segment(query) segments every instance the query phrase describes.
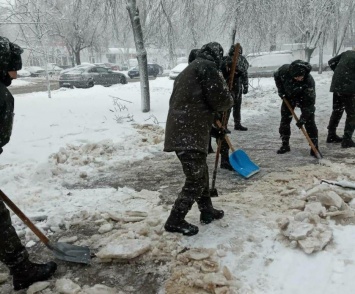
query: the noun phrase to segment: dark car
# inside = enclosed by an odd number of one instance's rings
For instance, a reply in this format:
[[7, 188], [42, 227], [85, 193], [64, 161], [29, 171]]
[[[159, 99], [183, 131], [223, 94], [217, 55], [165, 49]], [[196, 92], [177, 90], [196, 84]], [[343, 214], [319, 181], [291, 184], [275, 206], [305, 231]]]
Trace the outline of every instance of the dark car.
[[156, 68], [157, 72], [158, 70], [158, 75], [162, 75], [164, 71], [163, 67], [159, 66], [161, 65], [155, 64], [147, 64], [149, 65], [155, 68]]
[[71, 70], [65, 72], [60, 75], [59, 80], [59, 87], [70, 87], [85, 88], [92, 87], [95, 85], [111, 86], [111, 85], [120, 83], [125, 85], [127, 82], [126, 76], [124, 74], [116, 72], [112, 72], [112, 70], [103, 67], [93, 66], [86, 66], [88, 67], [75, 68]]
[[[156, 67], [150, 64], [147, 65], [148, 69], [148, 76], [150, 76], [157, 77], [157, 76], [159, 73], [159, 69]], [[128, 71], [128, 76], [132, 79], [136, 77], [139, 77], [139, 68], [137, 67], [135, 67]]]

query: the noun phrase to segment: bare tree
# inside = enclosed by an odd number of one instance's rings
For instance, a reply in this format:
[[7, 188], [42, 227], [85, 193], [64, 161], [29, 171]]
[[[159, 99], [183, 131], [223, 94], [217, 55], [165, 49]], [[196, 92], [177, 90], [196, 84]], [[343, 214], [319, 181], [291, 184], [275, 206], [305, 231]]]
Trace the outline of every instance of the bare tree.
[[100, 25], [103, 21], [103, 17], [102, 10], [103, 6], [99, 0], [88, 0], [84, 1], [80, 0], [57, 0], [53, 7], [56, 11], [57, 17], [51, 20], [51, 22], [53, 29], [53, 34], [60, 37], [63, 41], [71, 56], [74, 56], [76, 64], [81, 64], [81, 60], [80, 55], [82, 50], [94, 47], [99, 48], [101, 43], [102, 38], [100, 36], [103, 30], [103, 29]]

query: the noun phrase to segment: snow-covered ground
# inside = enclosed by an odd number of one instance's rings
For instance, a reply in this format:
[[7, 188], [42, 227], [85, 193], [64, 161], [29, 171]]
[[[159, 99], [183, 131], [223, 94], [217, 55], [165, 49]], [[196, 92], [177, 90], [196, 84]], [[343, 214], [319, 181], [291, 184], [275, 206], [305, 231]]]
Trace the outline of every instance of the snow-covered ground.
[[[162, 227], [171, 207], [159, 203], [159, 192], [146, 190], [136, 191], [131, 188], [96, 187], [71, 190], [65, 187], [79, 185], [93, 178], [99, 178], [105, 171], [118, 169], [122, 173], [136, 162], [154, 157], [163, 149], [164, 131], [170, 96], [174, 82], [165, 76], [150, 81], [151, 99], [151, 112], [141, 113], [140, 83], [121, 84], [108, 87], [96, 86], [89, 89], [60, 89], [52, 92], [52, 99], [47, 98], [47, 93], [15, 95], [15, 120], [12, 138], [0, 158], [0, 187], [30, 217], [45, 215], [47, 220], [37, 224], [45, 230], [48, 235], [64, 230], [70, 230], [71, 224], [93, 220], [107, 227], [101, 227], [101, 239], [95, 236], [77, 244], [88, 244], [92, 249], [100, 251], [110, 242], [125, 239], [150, 243], [150, 253], [143, 253], [159, 260], [159, 256], [171, 256], [171, 266], [163, 269], [172, 274], [163, 293], [218, 293], [228, 293], [234, 289], [235, 293], [320, 293], [324, 294], [341, 293], [353, 293], [355, 282], [352, 277], [355, 272], [355, 227], [350, 220], [347, 225], [340, 225], [326, 215], [330, 210], [319, 212], [320, 217], [304, 222], [310, 225], [322, 227], [333, 236], [332, 241], [318, 253], [306, 254], [295, 241], [280, 234], [280, 219], [293, 221], [293, 217], [303, 210], [304, 205], [317, 201], [319, 196], [333, 192], [347, 200], [346, 208], [349, 212], [348, 219], [353, 220], [352, 210], [355, 191], [318, 183], [320, 178], [355, 182], [354, 150], [337, 162], [326, 160], [319, 166], [314, 160], [308, 165], [292, 168], [285, 172], [274, 172], [263, 176], [241, 191], [236, 186], [236, 191], [215, 200], [217, 207], [226, 210], [225, 218], [207, 226], [200, 226], [199, 235], [188, 237], [165, 233]], [[246, 95], [243, 104], [243, 120], [248, 120], [279, 111], [280, 103], [272, 78], [252, 79], [250, 93]], [[331, 107], [331, 94], [329, 90], [331, 73], [327, 72], [322, 75], [313, 73], [317, 86], [317, 116], [325, 117], [324, 121], [328, 120]], [[19, 233], [25, 236], [30, 247], [37, 239], [14, 217], [15, 226]], [[123, 221], [123, 228], [112, 224], [112, 220], [121, 220], [127, 217], [140, 218], [141, 222]], [[185, 247], [201, 250], [192, 257], [177, 254]], [[186, 218], [198, 225], [198, 210], [195, 206]], [[208, 257], [204, 265], [197, 257], [204, 254]], [[176, 292], [186, 286], [186, 292]], [[183, 176], [179, 169], [175, 176]], [[224, 278], [217, 275], [223, 272]], [[131, 243], [132, 248], [139, 245]], [[217, 263], [216, 270], [211, 269]]]

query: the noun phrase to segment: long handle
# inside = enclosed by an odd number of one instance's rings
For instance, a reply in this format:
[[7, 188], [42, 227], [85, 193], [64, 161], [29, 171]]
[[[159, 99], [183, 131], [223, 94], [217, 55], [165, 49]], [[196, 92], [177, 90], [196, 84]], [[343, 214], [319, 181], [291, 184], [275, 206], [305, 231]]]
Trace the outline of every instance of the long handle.
[[[228, 145], [232, 152], [236, 151], [235, 150], [231, 143], [229, 138], [228, 135], [225, 135], [224, 138], [226, 141]], [[216, 123], [219, 128], [223, 127], [222, 126], [221, 122], [218, 120], [217, 119]]]
[[49, 246], [49, 239], [39, 230], [23, 212], [6, 196], [2, 190], [0, 190], [0, 196], [9, 208], [23, 221], [28, 228], [30, 228], [33, 233], [47, 246]]
[[[301, 128], [300, 128], [307, 140], [317, 158], [320, 159], [323, 157], [321, 155], [311, 140], [308, 134], [302, 125]], [[299, 120], [293, 109], [290, 104], [286, 98], [283, 98], [283, 100], [286, 105], [296, 121], [297, 122], [299, 122]]]
[[[233, 88], [233, 84], [235, 72], [239, 55], [240, 43], [235, 44], [235, 48], [232, 62], [232, 66], [229, 78], [229, 90], [231, 91]], [[215, 187], [217, 173], [219, 160], [220, 153], [222, 142], [221, 138], [218, 141], [216, 155], [215, 162], [212, 179], [212, 189], [216, 188]], [[227, 122], [227, 113], [223, 112], [222, 116], [222, 120], [223, 126], [228, 127], [226, 126]], [[231, 143], [227, 141], [228, 145]]]

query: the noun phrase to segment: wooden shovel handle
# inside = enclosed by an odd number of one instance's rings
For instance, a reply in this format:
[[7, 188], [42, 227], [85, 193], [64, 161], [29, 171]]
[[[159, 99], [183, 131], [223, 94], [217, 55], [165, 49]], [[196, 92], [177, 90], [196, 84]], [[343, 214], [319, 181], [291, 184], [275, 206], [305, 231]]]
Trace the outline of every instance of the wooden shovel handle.
[[13, 212], [24, 222], [27, 227], [31, 229], [31, 230], [44, 244], [48, 246], [50, 241], [49, 240], [31, 221], [12, 201], [6, 196], [2, 190], [0, 190], [0, 197]]
[[[233, 85], [234, 77], [238, 59], [239, 57], [239, 53], [240, 43], [235, 44], [235, 49], [232, 62], [232, 66], [229, 78], [229, 90], [231, 91], [233, 87]], [[215, 160], [215, 164], [212, 179], [212, 189], [216, 188], [215, 187], [217, 171], [219, 160], [222, 141], [223, 140], [218, 140], [216, 155]], [[227, 121], [227, 112], [223, 112], [222, 117], [222, 121], [224, 126], [226, 127]], [[230, 148], [233, 150], [230, 143], [229, 139], [226, 139], [227, 142]]]
[[[310, 138], [308, 134], [302, 125], [301, 128], [300, 128], [306, 138], [308, 142], [311, 147], [311, 148], [318, 159], [321, 159], [322, 157], [317, 149]], [[299, 120], [297, 116], [289, 102], [286, 98], [283, 98], [283, 100], [286, 105], [296, 121], [297, 122], [299, 122]]]
[[[236, 151], [235, 150], [232, 145], [228, 136], [229, 135], [225, 135], [224, 138], [226, 141], [228, 145], [232, 152]], [[220, 121], [218, 120], [217, 119], [216, 124], [219, 128], [222, 128], [222, 125]], [[221, 139], [220, 141], [222, 141]]]

